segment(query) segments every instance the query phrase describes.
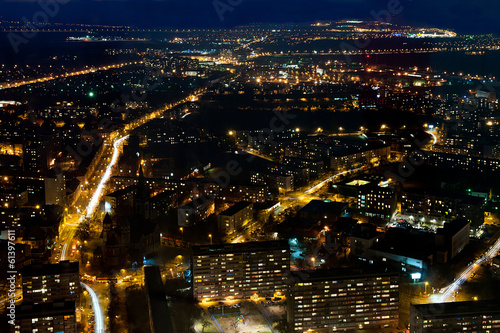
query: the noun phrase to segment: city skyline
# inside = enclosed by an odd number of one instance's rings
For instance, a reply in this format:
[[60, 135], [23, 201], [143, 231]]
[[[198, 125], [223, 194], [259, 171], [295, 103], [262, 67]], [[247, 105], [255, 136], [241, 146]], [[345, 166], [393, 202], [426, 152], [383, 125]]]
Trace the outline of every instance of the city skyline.
[[241, 333], [425, 332], [473, 330], [480, 332], [500, 331], [500, 219], [500, 39], [492, 20], [500, 11], [498, 4], [458, 0], [452, 10], [447, 2], [336, 0], [274, 2], [229, 0], [177, 2], [165, 1], [0, 1], [0, 197], [0, 308], [2, 332], [128, 333]]
[[[58, 2], [57, 14], [48, 21], [55, 23], [66, 23], [131, 26], [141, 28], [228, 28], [263, 23], [278, 24], [292, 24], [345, 19], [384, 20], [403, 25], [417, 25], [455, 30], [462, 34], [477, 34], [500, 33], [494, 13], [500, 9], [498, 3], [481, 1], [472, 2], [467, 0], [438, 2], [428, 0], [416, 2], [401, 0], [379, 0], [375, 1], [361, 0], [316, 0], [305, 4], [301, 1], [270, 1], [252, 0], [233, 1], [219, 0], [213, 1], [191, 0], [182, 2], [164, 1], [88, 1], [71, 0]], [[2, 19], [20, 21], [25, 17], [30, 21], [33, 15], [40, 10], [40, 6], [36, 1], [24, 0], [12, 1], [1, 0]], [[384, 16], [388, 8], [396, 9], [391, 17]], [[449, 11], [450, 5], [454, 10]]]

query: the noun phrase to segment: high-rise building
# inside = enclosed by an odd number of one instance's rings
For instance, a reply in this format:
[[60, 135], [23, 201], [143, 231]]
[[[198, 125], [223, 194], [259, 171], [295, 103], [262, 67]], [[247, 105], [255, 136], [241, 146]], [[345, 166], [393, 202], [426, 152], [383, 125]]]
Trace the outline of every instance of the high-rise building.
[[63, 301], [61, 302], [56, 302], [36, 304], [23, 302], [21, 306], [17, 307], [15, 325], [11, 326], [11, 333], [30, 333], [34, 332], [41, 333], [54, 333], [58, 332], [71, 333], [76, 333], [77, 331], [75, 310], [76, 312], [76, 305], [75, 301]]
[[367, 184], [359, 187], [359, 190], [357, 200], [357, 207], [361, 215], [380, 218], [383, 219], [387, 219], [391, 218], [397, 207], [396, 192], [394, 187], [390, 187], [384, 186]]
[[441, 303], [422, 304], [410, 306], [410, 333], [417, 333], [424, 332], [428, 333], [439, 332], [500, 332], [500, 300], [496, 299], [494, 300]]
[[42, 303], [46, 303], [63, 300], [70, 300], [74, 301], [79, 299], [80, 290], [79, 275], [79, 262], [62, 261], [57, 264], [35, 264], [25, 267], [22, 272], [23, 284], [23, 302], [31, 302], [35, 304]]
[[49, 177], [45, 177], [44, 181], [45, 189], [45, 204], [50, 205], [56, 204], [63, 206], [66, 204], [66, 181], [64, 176], [61, 172], [60, 174], [54, 175]]
[[192, 251], [193, 295], [195, 299], [202, 300], [207, 299], [211, 301], [229, 299], [244, 299], [255, 295], [260, 296], [270, 296], [280, 293], [284, 294], [286, 289], [286, 283], [290, 262], [289, 246], [287, 241], [270, 241], [266, 242], [256, 242], [229, 244], [221, 244], [206, 246], [193, 246]]
[[348, 269], [338, 269], [303, 271], [292, 271], [287, 298], [288, 306], [287, 317], [293, 332], [317, 332], [356, 331], [360, 330], [367, 331], [380, 332], [397, 326], [399, 315], [399, 273], [385, 272], [385, 269], [365, 271], [358, 269], [346, 268]]

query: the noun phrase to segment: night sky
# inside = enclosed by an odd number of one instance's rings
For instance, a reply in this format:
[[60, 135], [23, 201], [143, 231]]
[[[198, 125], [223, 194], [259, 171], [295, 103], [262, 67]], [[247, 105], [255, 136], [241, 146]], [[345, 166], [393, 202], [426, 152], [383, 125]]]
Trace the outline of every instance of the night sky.
[[[309, 22], [319, 20], [331, 20], [349, 18], [371, 19], [371, 11], [378, 12], [388, 8], [388, 3], [399, 0], [179, 0], [175, 1], [169, 0], [103, 0], [99, 1], [87, 0], [58, 0], [67, 4], [61, 5], [58, 13], [52, 18], [50, 22], [125, 25], [148, 28], [157, 28], [161, 27], [200, 28], [204, 27], [215, 28], [231, 27], [261, 22], [282, 24], [292, 22]], [[500, 11], [500, 1], [496, 0], [400, 0], [402, 11], [394, 17], [393, 22], [441, 28], [450, 28], [460, 33], [500, 33], [498, 18]], [[29, 19], [41, 8], [35, 0], [0, 0], [0, 16], [4, 19], [21, 20], [23, 16]], [[228, 6], [220, 18], [213, 2], [218, 2], [220, 8]]]

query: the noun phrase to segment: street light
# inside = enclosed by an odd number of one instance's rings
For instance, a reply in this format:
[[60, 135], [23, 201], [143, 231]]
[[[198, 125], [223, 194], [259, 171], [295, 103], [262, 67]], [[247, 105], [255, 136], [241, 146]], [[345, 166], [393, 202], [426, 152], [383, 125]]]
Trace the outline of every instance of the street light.
[[183, 239], [183, 227], [180, 227], [181, 235], [181, 239]]
[[210, 244], [212, 244], [212, 234], [207, 235], [209, 236], [210, 240]]

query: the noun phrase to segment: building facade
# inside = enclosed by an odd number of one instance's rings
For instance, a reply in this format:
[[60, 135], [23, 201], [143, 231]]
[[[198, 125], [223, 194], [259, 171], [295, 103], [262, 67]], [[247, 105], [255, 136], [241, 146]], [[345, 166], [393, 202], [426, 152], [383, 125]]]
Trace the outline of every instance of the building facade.
[[290, 287], [287, 297], [288, 305], [287, 318], [293, 332], [314, 332], [323, 333], [339, 331], [354, 331], [363, 330], [381, 332], [385, 329], [398, 326], [399, 316], [399, 273], [375, 272], [369, 273], [351, 269], [331, 269], [329, 270], [299, 271], [292, 271]]
[[251, 220], [253, 216], [253, 203], [251, 202], [242, 201], [232, 206], [221, 213], [217, 216], [218, 224], [218, 232], [228, 235], [233, 233], [239, 229], [244, 226], [244, 224]]
[[193, 295], [195, 299], [213, 301], [231, 299], [244, 299], [253, 296], [271, 296], [278, 292], [284, 294], [286, 289], [286, 281], [290, 265], [290, 254], [288, 241], [270, 241], [268, 242], [256, 242], [229, 244], [221, 244], [206, 246], [196, 246], [192, 248]]
[[445, 222], [450, 222], [456, 219], [464, 219], [471, 223], [471, 227], [476, 228], [484, 223], [484, 202], [482, 198], [448, 192], [438, 192], [419, 190], [412, 190], [406, 189], [401, 194], [401, 214], [408, 215], [415, 221], [419, 221], [438, 226], [443, 226]]
[[23, 298], [23, 302], [31, 302], [35, 304], [42, 303], [48, 303], [61, 300], [70, 301], [74, 301], [79, 299], [80, 292], [79, 267], [79, 262], [62, 261], [58, 264], [36, 264], [25, 267], [22, 272]]
[[500, 304], [499, 300], [487, 300], [485, 301], [475, 301], [425, 304], [416, 305], [410, 304], [410, 333], [417, 333], [424, 332], [428, 333], [439, 332], [492, 332], [500, 332]]
[[54, 333], [58, 332], [71, 333], [77, 333], [76, 316], [76, 306], [75, 301], [67, 301], [65, 302], [41, 303], [42, 304], [24, 303], [18, 307], [16, 314], [15, 325], [11, 326], [11, 333]]

